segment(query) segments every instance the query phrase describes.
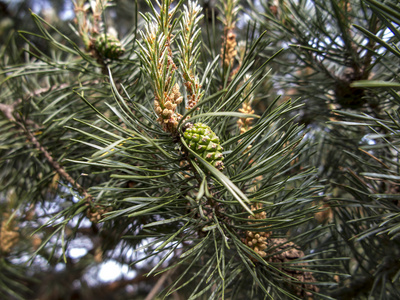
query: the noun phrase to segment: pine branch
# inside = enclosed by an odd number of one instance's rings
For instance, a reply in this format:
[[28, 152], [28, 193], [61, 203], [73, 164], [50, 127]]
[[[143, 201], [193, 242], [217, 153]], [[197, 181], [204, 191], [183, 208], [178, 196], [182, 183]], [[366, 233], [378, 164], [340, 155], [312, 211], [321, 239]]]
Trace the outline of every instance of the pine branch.
[[[31, 120], [22, 120], [20, 116], [15, 116], [14, 112], [16, 108], [23, 100], [19, 99], [14, 102], [14, 103], [9, 105], [5, 104], [0, 104], [0, 111], [12, 122], [13, 122], [21, 128], [27, 137], [36, 148], [38, 150], [42, 153], [54, 170], [81, 193], [88, 202], [91, 202], [92, 197], [85, 188], [84, 188], [69, 175], [68, 173], [53, 157], [41, 144], [37, 139], [28, 129], [24, 124], [30, 123], [35, 124], [35, 128], [40, 126]], [[33, 92], [34, 96], [46, 91], [40, 90]]]
[[171, 269], [166, 272], [158, 279], [156, 283], [153, 287], [152, 289], [146, 297], [145, 300], [151, 300], [155, 299], [157, 295], [160, 291], [162, 288], [165, 281], [169, 279], [176, 269]]
[[[139, 268], [135, 279], [101, 285], [91, 291], [123, 294], [125, 285], [151, 282], [155, 284], [147, 297], [181, 295], [186, 299], [329, 298], [329, 294], [344, 297], [357, 288], [366, 289], [353, 296], [379, 297], [384, 294], [394, 298], [398, 295], [399, 177], [399, 112], [397, 44], [400, 33], [398, 29], [398, 7], [371, 0], [361, 1], [263, 1], [255, 7], [250, 0], [242, 11], [237, 0], [221, 0], [217, 14], [222, 23], [217, 23], [213, 13], [200, 43], [201, 15], [196, 1], [184, 6], [182, 1], [147, 1], [148, 9], [140, 8], [145, 26], [140, 36], [134, 27], [120, 41], [103, 27], [106, 1], [74, 0], [78, 26], [73, 29], [86, 49], [82, 50], [66, 35], [40, 17], [33, 16], [41, 32], [35, 36], [50, 45], [51, 55], [44, 54], [21, 32], [29, 46], [26, 62], [12, 64], [0, 72], [2, 125], [0, 150], [6, 159], [0, 160], [1, 196], [10, 193], [6, 206], [17, 213], [30, 205], [37, 194], [42, 194], [44, 213], [34, 220], [25, 219], [21, 232], [38, 227], [46, 240], [36, 253], [50, 261], [49, 271], [59, 264], [66, 267], [59, 278], [85, 281], [85, 275], [108, 256], [122, 264], [146, 262], [149, 275], [165, 273], [157, 277], [144, 276]], [[85, 197], [85, 201], [75, 201], [73, 189], [61, 189], [54, 197], [48, 193], [48, 183], [61, 178]], [[86, 256], [75, 259], [69, 250], [88, 237], [91, 242]], [[85, 169], [84, 186], [90, 187], [90, 193], [72, 178], [73, 174], [61, 165], [66, 159], [71, 170]], [[15, 245], [7, 256], [17, 261], [32, 250]], [[247, 29], [234, 25], [247, 12], [251, 17]], [[303, 103], [273, 96], [279, 94], [301, 96]], [[52, 278], [39, 261], [35, 263], [45, 279]], [[386, 81], [353, 82], [372, 76]], [[9, 286], [0, 281], [0, 292], [10, 293]], [[0, 57], [7, 65], [10, 61], [1, 47]], [[117, 1], [118, 10], [123, 10], [128, 1]], [[10, 58], [15, 59], [21, 55], [16, 47]], [[292, 43], [289, 51], [278, 50]], [[109, 78], [99, 73], [107, 68]], [[175, 269], [173, 283], [167, 280]], [[35, 89], [51, 82], [52, 87]], [[39, 138], [32, 129], [43, 131]], [[24, 90], [31, 90], [25, 102]], [[34, 155], [21, 159], [27, 153], [39, 154]]]

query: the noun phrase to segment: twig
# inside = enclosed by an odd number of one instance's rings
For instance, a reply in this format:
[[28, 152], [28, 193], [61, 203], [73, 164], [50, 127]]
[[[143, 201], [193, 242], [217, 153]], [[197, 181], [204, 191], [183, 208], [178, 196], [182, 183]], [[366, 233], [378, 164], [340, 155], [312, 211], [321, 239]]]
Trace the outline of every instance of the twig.
[[379, 163], [385, 167], [385, 168], [390, 169], [386, 164], [376, 157], [367, 151], [364, 150], [360, 148], [358, 148], [358, 149], [372, 158]]
[[22, 127], [23, 127], [26, 134], [31, 141], [36, 147], [36, 148], [42, 152], [50, 164], [52, 165], [56, 172], [71, 184], [76, 187], [79, 192], [82, 193], [87, 200], [91, 200], [92, 196], [78, 183], [74, 180], [58, 162], [54, 160], [50, 153], [43, 147], [33, 134], [26, 129], [21, 123], [17, 122]]
[[149, 293], [146, 297], [145, 300], [151, 300], [155, 298], [164, 283], [169, 277], [174, 269], [170, 269], [170, 270], [166, 272], [162, 275]]
[[[21, 118], [16, 119], [13, 113], [16, 106], [22, 102], [20, 98], [14, 102], [14, 103], [9, 105], [5, 104], [0, 104], [0, 110], [9, 120], [17, 125], [22, 128], [25, 134], [28, 138], [35, 146], [38, 150], [42, 152], [47, 160], [52, 166], [57, 173], [72, 185], [77, 188], [77, 189], [89, 202], [93, 197], [78, 183], [66, 172], [66, 171], [52, 156], [40, 143], [32, 133], [28, 130], [24, 124], [20, 119]], [[46, 89], [46, 91], [53, 89], [51, 87], [50, 89]], [[27, 121], [32, 122], [31, 120], [27, 120]], [[34, 95], [35, 93], [31, 94]]]
[[[172, 294], [172, 295], [174, 299], [175, 300], [181, 300], [181, 298], [176, 289]], [[173, 280], [170, 276], [168, 279], [168, 283], [171, 284], [173, 283]]]
[[[14, 119], [13, 113], [15, 109], [23, 100], [24, 99], [19, 98], [11, 104], [7, 105], [8, 104], [1, 104], [0, 102], [0, 110], [10, 121], [15, 122], [16, 122], [15, 117]], [[49, 92], [54, 90], [56, 89], [60, 89], [64, 88], [68, 86], [68, 84], [64, 83], [65, 84], [51, 86], [48, 88], [42, 88], [35, 90], [32, 92], [27, 94], [25, 98], [27, 100], [28, 100], [33, 97], [38, 96], [43, 93]], [[30, 122], [35, 123], [30, 120], [27, 120], [27, 122]]]
[[15, 107], [21, 103], [22, 101], [22, 99], [18, 99], [12, 104], [11, 105], [3, 104], [0, 103], [0, 111], [4, 112], [3, 113], [10, 121], [15, 122], [15, 117], [14, 119], [13, 113], [15, 109]]

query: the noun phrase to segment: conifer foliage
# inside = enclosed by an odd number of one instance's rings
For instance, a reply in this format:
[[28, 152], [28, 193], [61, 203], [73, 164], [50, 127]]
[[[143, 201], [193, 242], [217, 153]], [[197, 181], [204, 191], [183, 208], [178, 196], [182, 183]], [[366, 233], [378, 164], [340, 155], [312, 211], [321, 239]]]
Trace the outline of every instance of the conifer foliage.
[[[394, 299], [399, 297], [400, 247], [398, 240], [399, 196], [398, 152], [400, 87], [398, 73], [400, 28], [400, 8], [396, 1], [359, 0], [337, 1], [256, 1], [220, 0], [216, 3], [179, 0], [148, 0], [136, 4], [130, 14], [132, 27], [122, 34], [112, 16], [122, 11], [129, 1], [91, 0], [72, 0], [75, 17], [67, 30], [34, 13], [31, 17], [38, 28], [35, 33], [22, 30], [10, 36], [0, 50], [0, 298], [25, 299]], [[134, 274], [131, 278], [116, 278], [109, 284], [92, 275], [110, 261], [125, 267]], [[26, 44], [21, 52], [16, 44], [22, 41]], [[83, 249], [83, 255], [76, 255], [76, 249]]]

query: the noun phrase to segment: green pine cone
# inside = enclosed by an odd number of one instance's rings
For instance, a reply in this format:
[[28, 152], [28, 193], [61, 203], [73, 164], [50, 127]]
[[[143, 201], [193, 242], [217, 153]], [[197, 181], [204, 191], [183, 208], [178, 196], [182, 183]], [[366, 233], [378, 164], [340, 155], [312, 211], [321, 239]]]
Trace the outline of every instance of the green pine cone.
[[197, 123], [189, 126], [184, 133], [184, 138], [190, 149], [191, 149], [195, 152], [205, 160], [218, 169], [221, 170], [224, 168], [223, 160], [224, 158], [222, 152], [223, 148], [220, 146], [220, 142], [219, 138], [210, 128], [210, 127], [202, 123]]
[[120, 57], [120, 56], [124, 54], [125, 50], [122, 46], [121, 43], [116, 37], [109, 34], [102, 34], [97, 37], [95, 44], [96, 49], [103, 57], [111, 59], [116, 59]]

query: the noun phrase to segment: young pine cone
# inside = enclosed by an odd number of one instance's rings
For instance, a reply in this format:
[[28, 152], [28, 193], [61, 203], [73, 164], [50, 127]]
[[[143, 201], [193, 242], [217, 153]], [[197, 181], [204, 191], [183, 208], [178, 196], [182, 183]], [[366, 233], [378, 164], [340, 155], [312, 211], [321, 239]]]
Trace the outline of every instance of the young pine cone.
[[95, 42], [95, 47], [98, 53], [104, 57], [110, 59], [118, 59], [120, 56], [124, 54], [125, 50], [122, 46], [120, 41], [114, 36], [109, 34], [102, 34], [97, 37], [97, 38]]
[[210, 127], [202, 123], [197, 123], [190, 126], [184, 133], [184, 137], [185, 141], [191, 149], [208, 162], [212, 165], [220, 170], [224, 168], [223, 162], [222, 162], [224, 158], [222, 152], [223, 149], [220, 145], [220, 141], [218, 137], [210, 128]]

